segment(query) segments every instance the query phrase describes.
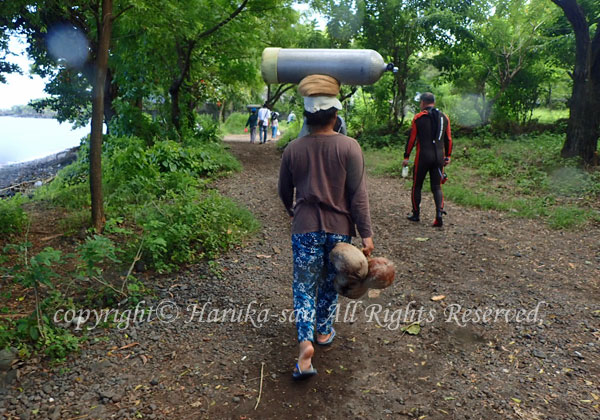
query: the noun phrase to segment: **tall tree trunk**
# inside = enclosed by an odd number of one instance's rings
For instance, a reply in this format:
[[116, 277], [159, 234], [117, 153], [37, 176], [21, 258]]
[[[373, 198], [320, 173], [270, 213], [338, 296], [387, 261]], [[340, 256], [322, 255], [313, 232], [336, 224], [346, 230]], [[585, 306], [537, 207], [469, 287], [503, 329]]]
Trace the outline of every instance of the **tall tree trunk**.
[[218, 109], [219, 109], [219, 117], [218, 121], [224, 123], [225, 121], [225, 107], [226, 101], [224, 100], [220, 102], [222, 103], [221, 104]]
[[116, 110], [114, 109], [113, 102], [118, 96], [118, 87], [116, 83], [113, 79], [113, 75], [110, 69], [107, 68], [105, 81], [104, 88], [104, 118], [107, 125], [107, 134], [109, 134], [109, 125], [111, 121], [116, 115]]
[[101, 158], [103, 135], [104, 105], [104, 95], [106, 75], [108, 66], [108, 54], [110, 42], [112, 25], [112, 12], [113, 0], [102, 0], [102, 21], [96, 63], [96, 71], [95, 80], [93, 88], [92, 111], [90, 146], [90, 181], [91, 203], [92, 223], [98, 234], [103, 231], [105, 220], [103, 205], [102, 176]]
[[567, 130], [567, 137], [561, 153], [562, 157], [571, 157], [580, 156], [586, 164], [593, 163], [600, 133], [600, 113], [598, 112], [600, 88], [600, 31], [600, 25], [598, 25], [593, 41], [590, 38], [590, 29], [584, 12], [576, 0], [553, 0], [564, 12], [573, 29], [575, 35], [576, 53], [574, 70], [572, 74], [573, 88], [570, 104], [570, 115]]
[[570, 115], [567, 128], [567, 137], [560, 154], [565, 158], [581, 156], [586, 163], [590, 163], [592, 160], [597, 147], [599, 122], [598, 116], [599, 114], [597, 105], [594, 105], [594, 100], [591, 87], [591, 81], [583, 80], [579, 77], [574, 78], [572, 97], [570, 105]]

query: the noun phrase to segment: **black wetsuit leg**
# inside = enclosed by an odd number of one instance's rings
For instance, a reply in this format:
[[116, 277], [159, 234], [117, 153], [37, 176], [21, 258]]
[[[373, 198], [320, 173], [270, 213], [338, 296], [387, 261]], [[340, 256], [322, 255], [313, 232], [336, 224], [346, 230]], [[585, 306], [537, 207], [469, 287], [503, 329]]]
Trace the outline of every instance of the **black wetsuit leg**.
[[440, 215], [443, 210], [443, 194], [441, 185], [442, 173], [442, 168], [436, 164], [436, 165], [429, 168], [430, 178], [430, 185], [433, 195], [436, 208], [436, 215]]
[[415, 171], [413, 179], [413, 187], [411, 196], [412, 198], [413, 212], [419, 214], [422, 192], [422, 187], [427, 173], [429, 173], [431, 189], [435, 203], [437, 215], [443, 210], [443, 195], [441, 186], [442, 170], [435, 158], [431, 159], [430, 157], [421, 155], [415, 165]]
[[413, 179], [413, 185], [411, 193], [412, 206], [413, 214], [417, 215], [420, 213], [421, 193], [424, 180], [428, 170], [428, 166], [427, 159], [422, 159], [418, 150], [415, 160]]

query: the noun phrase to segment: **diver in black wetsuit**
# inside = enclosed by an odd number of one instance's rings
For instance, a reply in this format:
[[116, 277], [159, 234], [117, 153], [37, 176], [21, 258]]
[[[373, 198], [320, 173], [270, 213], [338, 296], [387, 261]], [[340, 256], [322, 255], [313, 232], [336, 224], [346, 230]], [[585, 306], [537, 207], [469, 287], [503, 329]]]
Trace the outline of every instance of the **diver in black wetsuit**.
[[449, 164], [452, 150], [452, 143], [450, 122], [447, 116], [435, 108], [435, 96], [428, 92], [420, 95], [420, 104], [421, 112], [415, 115], [412, 124], [410, 135], [405, 149], [403, 167], [408, 165], [411, 151], [415, 144], [417, 149], [414, 167], [413, 184], [411, 196], [412, 202], [412, 215], [407, 218], [418, 223], [420, 219], [421, 190], [426, 175], [429, 171], [431, 189], [433, 193], [436, 209], [436, 215], [433, 226], [440, 228], [443, 224], [442, 215], [445, 214], [443, 196], [441, 186], [445, 176], [443, 167]]

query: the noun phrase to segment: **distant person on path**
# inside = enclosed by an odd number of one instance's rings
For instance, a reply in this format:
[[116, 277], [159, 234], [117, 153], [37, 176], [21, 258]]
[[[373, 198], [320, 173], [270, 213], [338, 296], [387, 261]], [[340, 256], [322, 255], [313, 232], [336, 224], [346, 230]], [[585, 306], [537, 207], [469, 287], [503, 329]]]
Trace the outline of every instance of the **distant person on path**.
[[418, 222], [420, 218], [420, 207], [422, 186], [427, 172], [430, 177], [430, 184], [436, 207], [436, 214], [433, 227], [443, 227], [444, 202], [441, 184], [445, 181], [444, 166], [448, 165], [451, 159], [452, 145], [450, 122], [447, 116], [435, 108], [435, 96], [428, 92], [420, 95], [420, 106], [421, 112], [414, 117], [404, 156], [403, 166], [409, 166], [409, 159], [412, 149], [416, 145], [417, 150], [414, 165], [413, 185], [411, 194], [412, 206], [412, 215], [407, 218], [411, 221]]
[[258, 116], [259, 136], [260, 144], [264, 144], [267, 140], [267, 132], [270, 116], [271, 118], [271, 113], [266, 103], [258, 110]]
[[250, 133], [250, 143], [253, 144], [255, 140], [256, 130], [258, 122], [258, 117], [256, 108], [252, 108], [250, 116], [249, 116], [247, 121], [245, 127], [249, 127]]
[[315, 75], [306, 77], [300, 82], [299, 91], [304, 98], [305, 116], [310, 133], [306, 136], [295, 139], [285, 148], [281, 162], [278, 187], [278, 193], [288, 213], [292, 218], [293, 284], [293, 302], [299, 346], [298, 362], [293, 372], [293, 379], [305, 379], [318, 373], [311, 363], [314, 352], [314, 342], [320, 345], [328, 345], [332, 343], [336, 333], [333, 327], [337, 306], [338, 295], [334, 287], [335, 269], [329, 259], [329, 253], [338, 242], [350, 243], [356, 227], [362, 239], [364, 254], [368, 256], [374, 249], [363, 156], [361, 148], [357, 141], [333, 130], [341, 104], [336, 96], [339, 91], [339, 82], [328, 76]]
[[272, 133], [271, 140], [275, 140], [277, 136], [278, 129], [278, 125], [279, 113], [275, 111], [271, 113], [271, 123]]
[[287, 123], [290, 123], [296, 120], [296, 116], [294, 112], [292, 112], [294, 111], [290, 112], [287, 118]]

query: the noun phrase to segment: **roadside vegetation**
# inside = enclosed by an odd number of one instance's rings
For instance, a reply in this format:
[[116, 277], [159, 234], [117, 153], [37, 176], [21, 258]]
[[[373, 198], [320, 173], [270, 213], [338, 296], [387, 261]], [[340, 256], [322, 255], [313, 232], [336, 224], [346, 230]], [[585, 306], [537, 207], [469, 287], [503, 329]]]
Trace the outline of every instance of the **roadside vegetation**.
[[[144, 139], [136, 136], [118, 135], [104, 137], [103, 176], [107, 222], [102, 236], [90, 228], [89, 167], [89, 146], [86, 138], [82, 142], [77, 161], [60, 171], [53, 182], [38, 189], [30, 196], [19, 195], [0, 201], [0, 228], [5, 235], [2, 241], [2, 292], [0, 302], [0, 348], [15, 346], [24, 357], [38, 350], [54, 358], [63, 358], [86, 338], [84, 333], [73, 334], [73, 324], [53, 322], [53, 314], [59, 309], [74, 309], [80, 307], [105, 307], [118, 304], [135, 304], [149, 291], [140, 276], [153, 272], [171, 272], [184, 264], [211, 259], [241, 242], [243, 238], [257, 229], [259, 225], [250, 212], [210, 188], [211, 180], [241, 169], [240, 164], [226, 149], [221, 139], [217, 124], [209, 118], [201, 118], [197, 130], [189, 131], [179, 142], [160, 136]], [[160, 132], [160, 126], [137, 127], [139, 132]], [[53, 246], [45, 246], [49, 238], [54, 239]], [[45, 232], [42, 237], [34, 232]]]
[[[551, 132], [519, 134], [494, 133], [487, 129], [480, 129], [468, 134], [457, 130], [453, 133], [454, 147], [451, 165], [445, 169], [449, 178], [443, 187], [445, 198], [459, 205], [506, 212], [516, 217], [539, 219], [556, 229], [580, 228], [589, 223], [600, 223], [600, 171], [587, 171], [582, 168], [578, 159], [563, 159], [558, 156], [563, 142], [563, 135]], [[373, 175], [400, 177], [405, 144], [392, 145], [381, 148], [375, 148], [366, 143], [365, 154], [367, 166]], [[412, 184], [412, 177], [403, 180], [409, 190]], [[427, 180], [424, 185], [424, 191], [430, 190]], [[413, 151], [411, 158], [412, 165], [415, 156]]]

